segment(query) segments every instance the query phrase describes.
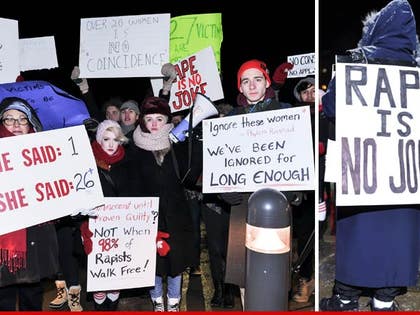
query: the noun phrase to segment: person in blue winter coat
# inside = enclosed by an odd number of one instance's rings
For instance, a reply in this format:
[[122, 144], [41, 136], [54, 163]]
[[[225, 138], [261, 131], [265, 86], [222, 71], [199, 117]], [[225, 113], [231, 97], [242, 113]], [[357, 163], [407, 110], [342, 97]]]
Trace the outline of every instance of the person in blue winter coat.
[[[413, 205], [380, 205], [376, 206], [350, 206], [337, 208], [336, 243], [336, 273], [332, 297], [321, 299], [319, 306], [322, 311], [338, 311], [359, 310], [359, 298], [363, 292], [372, 292], [372, 299], [370, 305], [372, 311], [394, 311], [398, 309], [395, 297], [406, 292], [407, 286], [415, 286], [419, 261], [420, 245], [420, 208]], [[346, 56], [338, 56], [337, 60], [343, 62], [396, 65], [405, 66], [417, 66], [415, 55], [417, 43], [415, 19], [410, 5], [407, 0], [393, 0], [378, 12], [370, 13], [363, 23], [363, 34], [357, 49], [349, 50]], [[335, 119], [335, 79], [332, 79], [322, 101], [324, 112], [331, 119]]]

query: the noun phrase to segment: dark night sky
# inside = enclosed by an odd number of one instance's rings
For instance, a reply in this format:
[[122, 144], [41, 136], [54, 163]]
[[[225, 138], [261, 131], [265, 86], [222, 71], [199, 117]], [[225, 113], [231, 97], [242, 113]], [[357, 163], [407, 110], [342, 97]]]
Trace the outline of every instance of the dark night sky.
[[[374, 10], [378, 11], [389, 3], [391, 0], [371, 0], [360, 2], [351, 2], [347, 1], [335, 2], [328, 0], [319, 0], [319, 51], [320, 61], [319, 68], [320, 78], [319, 82], [327, 84], [331, 75], [330, 70], [336, 54], [342, 54], [348, 49], [356, 48], [359, 40], [362, 34], [362, 21], [366, 14]], [[420, 20], [420, 1], [416, 0], [408, 0], [411, 6], [417, 22], [417, 30], [419, 30]], [[328, 73], [322, 74], [322, 68], [328, 69]]]
[[[204, 1], [178, 1], [130, 1], [125, 4], [108, 6], [89, 1], [89, 5], [95, 8], [87, 8], [87, 1], [63, 1], [56, 9], [45, 5], [33, 4], [37, 14], [33, 14], [31, 4], [25, 4], [24, 12], [11, 8], [1, 10], [0, 17], [18, 19], [20, 38], [24, 38], [54, 35], [56, 44], [59, 65], [59, 69], [52, 71], [40, 71], [25, 73], [26, 79], [37, 79], [44, 74], [54, 78], [49, 80], [72, 94], [78, 93], [72, 91], [74, 84], [68, 80], [72, 69], [78, 62], [79, 36], [80, 18], [110, 16], [164, 13], [169, 13], [174, 16], [203, 13], [222, 13], [222, 18], [224, 37], [221, 56], [222, 80], [226, 100], [233, 104], [237, 95], [236, 82], [236, 72], [241, 63], [249, 59], [257, 58], [265, 61], [272, 72], [280, 64], [286, 61], [288, 55], [307, 53], [315, 51], [315, 3], [305, 0], [285, 1], [279, 3], [280, 9], [275, 9], [266, 4], [256, 4], [251, 7], [232, 3], [228, 6], [237, 6], [233, 11], [224, 8], [229, 4], [225, 1], [212, 0]], [[144, 78], [129, 78], [125, 79], [89, 79], [89, 83], [99, 103], [108, 96], [120, 95], [126, 98], [133, 98], [140, 101], [143, 97], [145, 90], [149, 85], [149, 80]], [[286, 90], [297, 82], [292, 79], [284, 86], [286, 100], [294, 101], [290, 90]], [[305, 6], [305, 10], [297, 9]]]

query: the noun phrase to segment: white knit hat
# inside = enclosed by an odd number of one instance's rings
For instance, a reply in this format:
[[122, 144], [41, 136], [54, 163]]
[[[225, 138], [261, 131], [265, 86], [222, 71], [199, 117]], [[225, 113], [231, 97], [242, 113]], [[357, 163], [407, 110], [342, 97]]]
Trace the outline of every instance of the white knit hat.
[[111, 120], [104, 120], [98, 125], [96, 133], [96, 141], [100, 144], [103, 139], [103, 135], [106, 130], [111, 127], [113, 127], [121, 129], [120, 125], [115, 121]]

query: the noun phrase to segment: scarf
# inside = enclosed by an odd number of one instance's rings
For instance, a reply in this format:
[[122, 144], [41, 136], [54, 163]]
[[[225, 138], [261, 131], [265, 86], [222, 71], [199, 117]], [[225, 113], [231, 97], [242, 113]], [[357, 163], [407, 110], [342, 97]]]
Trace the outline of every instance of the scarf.
[[[20, 230], [14, 231], [0, 236], [0, 265], [6, 265], [10, 273], [15, 273], [21, 269], [26, 268], [27, 255], [27, 232], [25, 228]], [[14, 136], [14, 134], [7, 130], [3, 124], [0, 124], [0, 138], [9, 137]], [[34, 131], [31, 126], [28, 133], [33, 133]]]
[[137, 146], [147, 151], [153, 151], [166, 150], [170, 148], [169, 132], [173, 129], [173, 124], [169, 123], [164, 125], [158, 132], [153, 134], [147, 132], [143, 132], [139, 126], [136, 128], [133, 134], [133, 139], [136, 145]]
[[102, 149], [101, 145], [95, 140], [92, 143], [91, 147], [92, 145], [93, 154], [94, 154], [97, 165], [99, 167], [107, 171], [110, 171], [112, 164], [114, 164], [119, 161], [120, 161], [124, 158], [125, 154], [125, 150], [123, 146], [121, 145], [118, 146], [117, 150], [112, 156], [110, 155]]
[[129, 125], [120, 124], [123, 134], [126, 135], [131, 131], [135, 129], [136, 125], [135, 124]]

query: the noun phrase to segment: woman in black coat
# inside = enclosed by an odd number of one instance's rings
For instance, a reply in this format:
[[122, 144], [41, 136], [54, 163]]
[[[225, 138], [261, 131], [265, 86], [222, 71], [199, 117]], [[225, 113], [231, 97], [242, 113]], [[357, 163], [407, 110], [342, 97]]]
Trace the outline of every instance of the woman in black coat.
[[168, 286], [167, 296], [168, 300], [167, 311], [178, 311], [181, 297], [181, 288], [182, 272], [188, 267], [192, 265], [193, 239], [193, 230], [192, 219], [183, 188], [195, 182], [201, 173], [202, 163], [201, 145], [195, 139], [193, 145], [191, 167], [188, 166], [188, 141], [174, 144], [169, 141], [169, 133], [174, 126], [170, 121], [171, 114], [168, 102], [164, 99], [156, 97], [149, 97], [144, 100], [140, 110], [141, 114], [140, 123], [134, 132], [133, 139], [137, 147], [136, 158], [138, 162], [139, 176], [142, 183], [139, 189], [140, 196], [159, 197], [159, 211], [157, 244], [158, 251], [156, 271], [155, 286], [150, 292], [155, 311], [164, 311], [162, 278], [167, 276]]
[[[134, 190], [138, 185], [135, 181], [136, 172], [133, 172], [134, 161], [131, 154], [132, 150], [124, 146], [129, 140], [123, 133], [119, 124], [112, 120], [105, 120], [98, 125], [96, 133], [96, 139], [92, 143], [92, 149], [95, 157], [102, 189], [105, 197], [129, 197], [134, 196]], [[113, 311], [117, 309], [119, 297], [119, 290], [114, 291], [100, 292], [94, 292], [94, 305], [96, 310], [105, 311]], [[83, 235], [87, 230], [85, 224], [81, 229]], [[90, 249], [84, 248], [89, 253]]]
[[[15, 311], [18, 299], [19, 311], [42, 311], [43, 294], [42, 279], [52, 277], [59, 271], [57, 239], [54, 224], [44, 223], [9, 233], [0, 236], [0, 311]], [[7, 97], [0, 104], [0, 138], [22, 135], [42, 131], [42, 126], [33, 108], [23, 99], [15, 97]]]

